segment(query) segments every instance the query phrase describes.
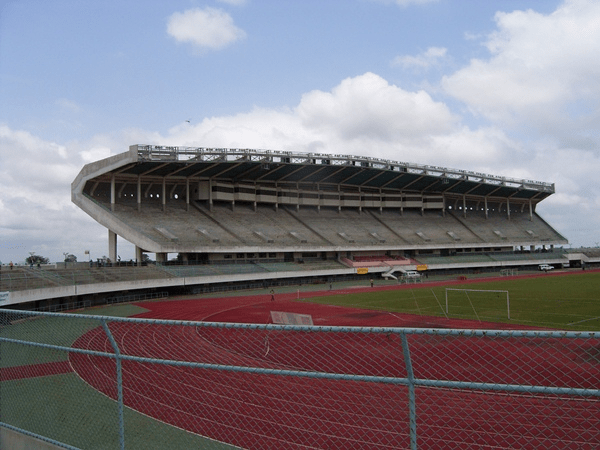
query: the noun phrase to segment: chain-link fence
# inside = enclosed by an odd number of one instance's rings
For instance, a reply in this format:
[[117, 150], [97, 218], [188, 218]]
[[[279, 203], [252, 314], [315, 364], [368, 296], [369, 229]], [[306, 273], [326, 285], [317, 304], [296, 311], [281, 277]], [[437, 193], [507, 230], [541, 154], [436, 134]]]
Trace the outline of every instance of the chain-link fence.
[[582, 332], [449, 330], [381, 328], [316, 327], [188, 322], [0, 310], [0, 427], [35, 436], [67, 448], [101, 449], [234, 448], [259, 449], [394, 449], [401, 448], [444, 449], [534, 448], [555, 449], [592, 449], [600, 447], [600, 333]]

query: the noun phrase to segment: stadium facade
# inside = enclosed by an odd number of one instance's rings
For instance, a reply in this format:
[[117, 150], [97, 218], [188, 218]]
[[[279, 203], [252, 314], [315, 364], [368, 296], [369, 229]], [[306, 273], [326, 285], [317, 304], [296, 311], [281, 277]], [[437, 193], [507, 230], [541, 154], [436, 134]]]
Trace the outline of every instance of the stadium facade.
[[480, 253], [531, 252], [552, 250], [555, 246], [567, 244], [567, 240], [536, 213], [537, 204], [555, 192], [554, 184], [367, 157], [246, 149], [198, 148], [132, 144], [127, 152], [85, 165], [72, 184], [72, 201], [108, 230], [109, 258], [114, 261], [118, 258], [117, 235], [135, 245], [137, 261], [141, 261], [143, 253], [155, 253], [157, 262], [165, 262], [178, 255], [179, 260], [190, 264], [328, 260], [344, 261], [348, 264], [386, 258], [401, 263], [415, 258]]

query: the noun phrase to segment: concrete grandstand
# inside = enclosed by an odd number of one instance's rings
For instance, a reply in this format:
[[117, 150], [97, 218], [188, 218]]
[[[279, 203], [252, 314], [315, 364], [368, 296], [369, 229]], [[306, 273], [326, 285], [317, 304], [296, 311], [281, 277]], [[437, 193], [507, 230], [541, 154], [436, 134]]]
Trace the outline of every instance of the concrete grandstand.
[[220, 149], [134, 145], [127, 152], [85, 166], [72, 185], [72, 201], [109, 230], [109, 259], [117, 259], [117, 235], [135, 244], [138, 262], [143, 252], [155, 253], [157, 262], [167, 262], [170, 256], [179, 255], [182, 262], [211, 263], [238, 261], [296, 261], [308, 259], [337, 260], [368, 256], [411, 258], [426, 255], [448, 256], [463, 253], [549, 250], [568, 242], [535, 212], [537, 204], [555, 192], [553, 184], [363, 157], [238, 149]]
[[[536, 268], [538, 264], [575, 265], [595, 262], [582, 253], [570, 253], [562, 247], [569, 242], [536, 212], [537, 205], [555, 192], [554, 184], [366, 157], [245, 149], [199, 148], [144, 145], [132, 145], [127, 152], [85, 165], [72, 184], [72, 201], [108, 230], [108, 267], [99, 268], [80, 263], [69, 276], [60, 275], [61, 266], [44, 275], [23, 267], [26, 287], [22, 287], [13, 274], [9, 304], [55, 298], [70, 299], [90, 295], [179, 286], [196, 287], [230, 283], [256, 283], [307, 282], [318, 278], [325, 282], [359, 274], [400, 280], [406, 271], [497, 270], [504, 268]], [[136, 258], [126, 266], [118, 261], [117, 237], [135, 244]], [[140, 268], [147, 254], [155, 254], [153, 268]], [[40, 292], [50, 285], [56, 292]]]

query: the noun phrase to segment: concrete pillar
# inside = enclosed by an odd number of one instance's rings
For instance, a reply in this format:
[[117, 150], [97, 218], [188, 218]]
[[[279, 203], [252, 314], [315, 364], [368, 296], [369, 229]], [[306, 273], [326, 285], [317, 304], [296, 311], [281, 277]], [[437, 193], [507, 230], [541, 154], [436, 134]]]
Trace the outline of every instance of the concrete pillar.
[[139, 213], [141, 210], [142, 191], [141, 190], [141, 176], [138, 176], [137, 183], [137, 209]]
[[166, 253], [156, 253], [156, 262], [163, 263], [167, 261], [168, 259], [168, 254]]
[[208, 184], [208, 195], [209, 201], [208, 199], [209, 207], [209, 211], [212, 212], [213, 210], [212, 188], [212, 179], [209, 179]]
[[529, 200], [529, 220], [532, 221], [533, 221], [533, 209], [531, 200]]
[[138, 266], [141, 266], [142, 260], [142, 254], [143, 252], [141, 248], [137, 246], [135, 246], [135, 254], [136, 262]]
[[189, 178], [186, 178], [186, 211], [189, 211], [190, 201], [190, 193]]
[[162, 209], [164, 213], [166, 210], [166, 178], [163, 178], [162, 183]]
[[511, 216], [510, 213], [510, 202], [508, 197], [507, 200], [507, 217], [510, 221]]
[[115, 178], [114, 173], [111, 177], [110, 197], [111, 197], [110, 201], [110, 205], [111, 211], [115, 212], [114, 211], [115, 207]]
[[117, 234], [113, 232], [113, 231], [109, 229], [108, 232], [108, 256], [112, 263], [116, 262], [117, 256]]
[[484, 200], [485, 217], [487, 220], [488, 218], [488, 208], [487, 197], [485, 197]]

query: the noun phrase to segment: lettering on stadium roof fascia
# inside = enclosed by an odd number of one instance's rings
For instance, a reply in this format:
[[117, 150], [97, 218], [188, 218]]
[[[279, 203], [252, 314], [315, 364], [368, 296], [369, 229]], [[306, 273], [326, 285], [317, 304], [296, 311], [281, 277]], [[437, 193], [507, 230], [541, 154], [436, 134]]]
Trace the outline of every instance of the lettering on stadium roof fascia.
[[358, 167], [405, 172], [406, 173], [427, 175], [458, 180], [464, 180], [500, 186], [504, 186], [553, 193], [555, 188], [553, 183], [511, 178], [458, 169], [452, 169], [439, 166], [432, 166], [367, 157], [335, 154], [309, 153], [257, 149], [190, 147], [176, 146], [143, 145], [139, 144], [130, 146], [130, 150], [136, 150], [138, 161], [165, 162], [171, 161], [192, 163], [200, 161], [209, 162], [221, 162], [252, 161], [266, 163], [286, 163], [303, 164], [354, 165]]

